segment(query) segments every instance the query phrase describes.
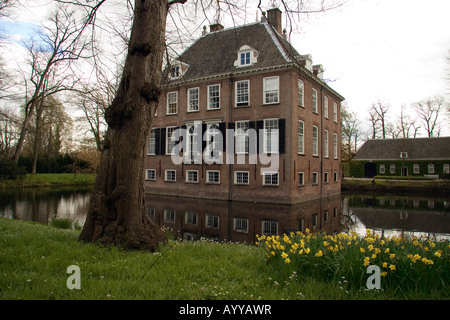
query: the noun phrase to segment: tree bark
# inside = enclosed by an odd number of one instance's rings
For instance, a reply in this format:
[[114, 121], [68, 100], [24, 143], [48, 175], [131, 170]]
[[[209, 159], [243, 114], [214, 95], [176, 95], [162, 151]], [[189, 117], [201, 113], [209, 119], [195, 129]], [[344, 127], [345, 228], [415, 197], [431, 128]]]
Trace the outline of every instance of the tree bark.
[[120, 84], [115, 98], [104, 114], [108, 126], [100, 164], [86, 221], [79, 239], [90, 242], [99, 242], [105, 245], [115, 244], [127, 249], [155, 250], [160, 243], [167, 240], [162, 231], [148, 217], [145, 204], [144, 175], [145, 152], [152, 121], [159, 100], [165, 35], [165, 29], [168, 6], [168, 0], [135, 0], [134, 19], [127, 56]]

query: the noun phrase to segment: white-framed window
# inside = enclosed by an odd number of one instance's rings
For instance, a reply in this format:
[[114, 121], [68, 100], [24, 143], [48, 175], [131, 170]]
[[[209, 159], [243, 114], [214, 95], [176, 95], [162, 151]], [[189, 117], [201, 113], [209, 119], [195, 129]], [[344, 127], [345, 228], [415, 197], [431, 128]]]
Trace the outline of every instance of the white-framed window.
[[174, 151], [174, 148], [176, 144], [176, 141], [172, 141], [172, 136], [174, 132], [176, 129], [176, 127], [166, 127], [166, 155], [172, 155]]
[[447, 173], [446, 174], [450, 173], [450, 165], [448, 163], [444, 163], [446, 164], [443, 164], [443, 173]]
[[279, 101], [279, 79], [278, 75], [273, 77], [268, 77], [263, 79], [264, 100], [264, 104], [271, 104], [278, 103]]
[[249, 121], [236, 121], [235, 124], [235, 146], [236, 154], [248, 154], [249, 150], [249, 132], [248, 134], [249, 126]]
[[435, 170], [434, 169], [434, 165], [433, 163], [429, 163], [428, 166], [428, 173], [430, 174], [434, 174]]
[[298, 106], [304, 108], [304, 83], [303, 81], [299, 79], [298, 82]]
[[395, 166], [396, 165], [392, 164], [390, 166], [390, 173], [395, 173]]
[[303, 186], [305, 185], [304, 176], [305, 178], [304, 172], [298, 172], [298, 184], [299, 186]]
[[338, 120], [337, 117], [338, 119], [337, 113], [338, 115], [337, 110], [337, 103], [335, 102], [333, 102], [333, 119], [336, 124], [338, 121]]
[[178, 92], [168, 92], [167, 95], [167, 103], [166, 114], [168, 115], [177, 114], [178, 98]]
[[317, 91], [316, 89], [312, 89], [312, 110], [314, 113], [318, 113], [318, 98]]
[[315, 185], [319, 184], [318, 183], [318, 172], [313, 172], [312, 184]]
[[277, 235], [278, 233], [278, 223], [277, 221], [269, 220], [263, 220], [262, 223], [262, 233], [265, 235]]
[[334, 159], [337, 159], [338, 157], [338, 134], [336, 133], [334, 133], [334, 145], [333, 147]]
[[194, 183], [198, 183], [198, 170], [186, 170], [186, 182]]
[[264, 153], [278, 153], [279, 151], [279, 134], [278, 119], [265, 119], [264, 122], [263, 133], [264, 131]]
[[220, 84], [215, 84], [213, 85], [209, 85], [208, 88], [208, 110], [213, 110], [220, 109]]
[[152, 181], [156, 180], [156, 170], [154, 169], [146, 169], [146, 180], [152, 180]]
[[236, 107], [240, 107], [249, 106], [250, 97], [250, 81], [248, 80], [243, 80], [241, 81], [237, 81], [236, 84], [235, 88], [236, 92], [235, 91], [236, 97]]
[[328, 103], [328, 97], [324, 95], [324, 116], [327, 120], [329, 116], [328, 114], [329, 112]]
[[384, 174], [385, 172], [385, 165], [384, 164], [380, 164], [379, 169], [380, 174]]
[[251, 56], [251, 51], [243, 51], [245, 52], [240, 52], [239, 57], [239, 65], [242, 66], [246, 66], [251, 64], [251, 59], [250, 54]]
[[198, 217], [198, 212], [194, 211], [185, 211], [185, 224], [192, 225], [197, 225]]
[[206, 214], [206, 218], [205, 216], [206, 222], [206, 227], [209, 228], [214, 229], [218, 229], [219, 227], [219, 216], [215, 215]]
[[[221, 133], [219, 127], [219, 123], [207, 123], [207, 135], [206, 139], [207, 143], [206, 150], [206, 159], [210, 161], [219, 161], [223, 152], [220, 139], [221, 139]], [[222, 139], [224, 138], [223, 136]]]
[[279, 186], [279, 176], [278, 172], [266, 172], [262, 175], [263, 179], [263, 185]]
[[[185, 155], [185, 160], [196, 163], [200, 159], [201, 147], [201, 142], [200, 137], [197, 136], [202, 133], [200, 129], [202, 124], [201, 122], [195, 122], [186, 125], [186, 135], [187, 137]], [[199, 144], [200, 141], [200, 146]]]
[[329, 174], [330, 173], [326, 172], [324, 174], [324, 183], [327, 184], [329, 183]]
[[173, 66], [170, 70], [170, 78], [173, 79], [179, 78], [181, 75], [181, 70], [180, 66], [176, 65], [177, 66]]
[[298, 122], [298, 154], [304, 154], [304, 121], [300, 120]]
[[246, 218], [234, 218], [233, 221], [233, 227], [234, 231], [247, 233], [248, 231], [248, 219]]
[[208, 183], [215, 184], [219, 184], [220, 182], [220, 171], [218, 170], [207, 170], [206, 173], [206, 182]]
[[176, 181], [176, 170], [165, 170], [165, 181], [174, 182]]
[[249, 183], [249, 171], [235, 171], [234, 174], [234, 183], [237, 184], [244, 185], [248, 185]]
[[327, 158], [329, 157], [329, 134], [328, 130], [325, 130], [324, 135], [324, 157]]
[[196, 88], [192, 88], [188, 89], [188, 106], [187, 110], [188, 112], [192, 112], [199, 111], [199, 89], [198, 87]]
[[313, 135], [312, 148], [312, 152], [313, 156], [318, 156], [318, 127], [313, 125], [312, 130], [313, 128]]
[[152, 128], [150, 133], [149, 142], [147, 150], [147, 155], [155, 155], [156, 151], [156, 129], [154, 129]]
[[334, 182], [338, 182], [338, 173], [336, 170], [334, 173]]
[[175, 223], [176, 219], [176, 210], [169, 208], [165, 208], [164, 211], [164, 222], [169, 223]]
[[413, 167], [413, 171], [415, 174], [419, 174], [420, 172], [420, 168], [419, 164], [414, 164]]

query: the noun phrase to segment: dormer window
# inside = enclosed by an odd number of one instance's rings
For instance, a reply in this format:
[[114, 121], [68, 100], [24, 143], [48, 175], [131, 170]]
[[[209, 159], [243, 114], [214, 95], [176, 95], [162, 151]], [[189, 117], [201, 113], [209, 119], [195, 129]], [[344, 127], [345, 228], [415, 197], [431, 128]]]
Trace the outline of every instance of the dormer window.
[[176, 61], [172, 61], [169, 66], [169, 76], [170, 80], [174, 80], [179, 78], [183, 76], [189, 67], [190, 66], [182, 62], [178, 61], [174, 60]]
[[236, 67], [245, 67], [250, 66], [256, 63], [259, 53], [248, 45], [244, 45], [239, 49], [238, 53], [237, 60], [235, 60], [234, 65]]

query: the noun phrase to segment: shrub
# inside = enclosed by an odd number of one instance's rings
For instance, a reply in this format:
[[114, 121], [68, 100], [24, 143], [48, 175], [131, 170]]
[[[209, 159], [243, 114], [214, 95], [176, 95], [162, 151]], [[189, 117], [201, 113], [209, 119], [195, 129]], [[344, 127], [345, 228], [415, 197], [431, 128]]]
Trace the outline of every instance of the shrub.
[[0, 180], [13, 179], [17, 179], [18, 177], [26, 175], [26, 172], [24, 167], [19, 166], [13, 161], [9, 159], [4, 158], [0, 158]]

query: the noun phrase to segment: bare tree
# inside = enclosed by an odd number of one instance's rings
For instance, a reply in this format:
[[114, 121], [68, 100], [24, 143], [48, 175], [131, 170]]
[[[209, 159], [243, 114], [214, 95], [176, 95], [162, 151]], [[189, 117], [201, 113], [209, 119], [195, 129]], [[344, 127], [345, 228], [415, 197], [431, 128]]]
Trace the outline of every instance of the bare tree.
[[439, 117], [444, 110], [446, 103], [444, 96], [434, 96], [414, 104], [414, 108], [428, 136], [428, 137], [439, 136], [441, 127], [440, 126], [440, 119]]
[[[369, 114], [370, 120], [372, 124], [372, 139], [379, 137], [385, 140], [387, 129], [387, 122], [386, 115], [389, 109], [389, 105], [385, 103], [380, 100], [376, 101], [378, 102], [374, 102], [369, 110]], [[379, 131], [381, 129], [381, 137]]]
[[39, 44], [33, 41], [27, 47], [29, 55], [29, 66], [31, 70], [27, 76], [22, 71], [26, 86], [25, 96], [30, 98], [26, 100], [24, 111], [25, 113], [21, 131], [12, 160], [17, 162], [21, 153], [29, 124], [38, 103], [47, 97], [61, 91], [73, 88], [75, 81], [73, 78], [73, 73], [70, 69], [71, 62], [80, 58], [85, 50], [88, 48], [89, 43], [85, 41], [80, 36], [85, 25], [80, 26], [75, 16], [75, 11], [68, 11], [65, 7], [60, 7], [55, 12], [50, 19], [51, 25], [44, 28], [45, 32], [41, 33], [41, 39]]
[[342, 161], [350, 161], [353, 157], [357, 150], [358, 139], [361, 133], [360, 127], [360, 123], [358, 117], [355, 112], [349, 112], [347, 104], [341, 104], [341, 123], [342, 145]]

